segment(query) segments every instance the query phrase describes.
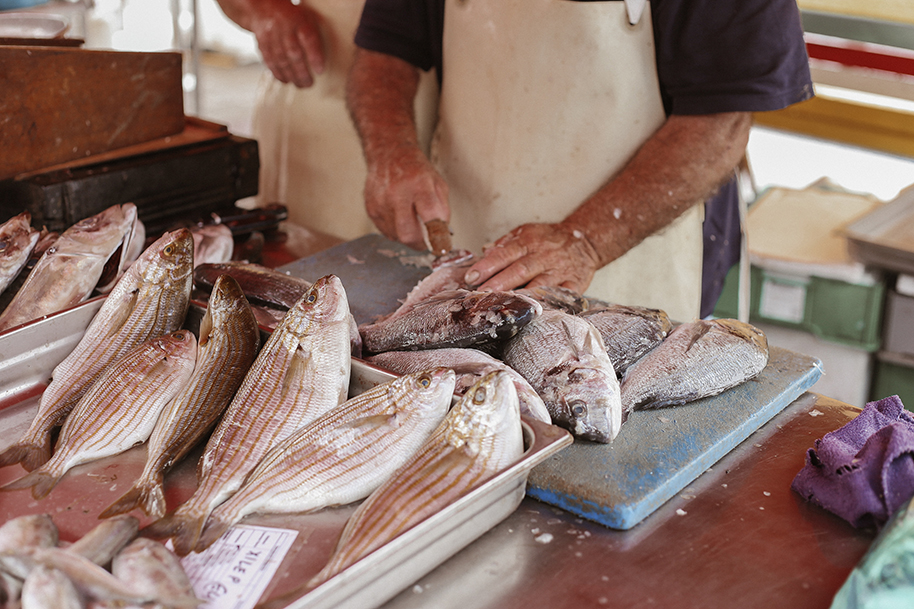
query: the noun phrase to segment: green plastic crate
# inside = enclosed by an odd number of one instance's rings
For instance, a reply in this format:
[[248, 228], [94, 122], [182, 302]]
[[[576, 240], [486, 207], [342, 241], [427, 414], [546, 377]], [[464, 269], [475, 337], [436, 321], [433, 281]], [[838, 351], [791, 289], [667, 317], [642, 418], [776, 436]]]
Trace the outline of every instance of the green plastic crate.
[[[813, 276], [805, 277], [774, 273], [752, 265], [750, 284], [750, 321], [762, 321], [807, 331], [819, 338], [873, 352], [880, 348], [883, 311], [886, 289], [883, 281], [876, 281], [870, 285], [853, 284], [837, 280]], [[722, 294], [714, 310], [716, 317], [737, 317], [737, 290], [739, 274], [738, 266], [734, 266], [728, 273]]]
[[898, 361], [892, 361], [896, 358], [888, 359], [879, 354], [874, 365], [872, 381], [870, 391], [870, 400], [874, 401], [893, 395], [898, 395], [907, 410], [914, 411], [914, 360], [908, 362]]

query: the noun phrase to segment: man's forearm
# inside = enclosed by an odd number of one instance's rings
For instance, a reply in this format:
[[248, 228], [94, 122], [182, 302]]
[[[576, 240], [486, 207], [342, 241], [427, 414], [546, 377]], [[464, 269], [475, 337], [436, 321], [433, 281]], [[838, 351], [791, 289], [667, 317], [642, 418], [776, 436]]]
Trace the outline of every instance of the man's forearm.
[[398, 148], [405, 146], [418, 148], [414, 111], [414, 102], [419, 80], [418, 69], [399, 58], [358, 48], [347, 84], [347, 105], [362, 143], [366, 159], [369, 166]]
[[701, 116], [671, 116], [641, 148], [620, 173], [567, 217], [563, 224], [585, 236], [597, 252], [602, 266], [619, 257], [647, 237], [668, 225], [694, 204], [707, 198], [729, 178], [745, 152], [751, 121], [750, 113], [727, 113]]

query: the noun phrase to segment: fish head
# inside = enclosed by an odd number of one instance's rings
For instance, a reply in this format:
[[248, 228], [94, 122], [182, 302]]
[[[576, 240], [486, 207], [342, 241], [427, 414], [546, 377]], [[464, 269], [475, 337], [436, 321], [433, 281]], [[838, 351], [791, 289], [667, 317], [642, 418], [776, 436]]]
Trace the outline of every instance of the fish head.
[[[234, 278], [227, 274], [223, 274], [218, 277], [207, 302], [206, 312], [200, 323], [199, 334], [199, 346], [206, 344], [214, 328], [231, 326], [236, 329], [243, 328], [254, 333], [251, 338], [255, 345], [255, 351], [259, 344], [259, 332], [254, 314], [240, 285]], [[231, 324], [232, 319], [239, 323]]]
[[165, 354], [169, 358], [183, 358], [194, 357], [196, 353], [197, 343], [195, 336], [190, 330], [180, 330], [175, 332], [161, 336], [156, 339], [157, 345]]
[[342, 322], [346, 323], [348, 328], [350, 321], [350, 313], [347, 296], [341, 280], [336, 276], [331, 274], [320, 278], [307, 290], [293, 307], [300, 314], [312, 319], [317, 323], [327, 323]]
[[490, 339], [503, 340], [513, 337], [525, 326], [543, 312], [543, 307], [539, 302], [527, 296], [513, 292], [492, 291], [494, 292], [473, 292], [463, 301], [461, 306], [451, 309], [450, 314], [456, 324], [465, 324], [471, 327], [483, 325], [492, 327]]
[[578, 362], [573, 362], [561, 369], [552, 371], [557, 377], [549, 386], [542, 397], [549, 408], [554, 423], [566, 428], [577, 437], [601, 443], [611, 442], [620, 431], [622, 423], [622, 412], [621, 399], [618, 381], [612, 368], [583, 366]]
[[456, 380], [456, 374], [452, 369], [445, 367], [438, 367], [402, 376], [398, 380], [405, 386], [405, 390], [416, 397], [403, 404], [410, 409], [418, 408], [423, 414], [436, 415], [443, 418], [449, 409], [454, 391]]
[[191, 277], [193, 266], [193, 239], [189, 230], [183, 228], [172, 231], [166, 232], [153, 243], [145, 249], [134, 265], [137, 269], [144, 282], [158, 284], [169, 282], [175, 282], [188, 281], [188, 291], [191, 283], [187, 279]]
[[467, 391], [458, 403], [458, 407], [464, 409], [464, 419], [461, 425], [466, 433], [481, 436], [493, 436], [503, 433], [506, 427], [512, 426], [514, 421], [520, 422], [519, 401], [514, 383], [509, 373], [504, 370], [496, 370], [483, 376]]

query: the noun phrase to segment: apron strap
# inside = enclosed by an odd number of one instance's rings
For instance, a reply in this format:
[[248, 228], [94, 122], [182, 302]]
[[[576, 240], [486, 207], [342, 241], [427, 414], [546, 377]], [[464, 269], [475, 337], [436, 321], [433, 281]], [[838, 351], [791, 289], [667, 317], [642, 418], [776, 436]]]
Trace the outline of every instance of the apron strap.
[[624, 0], [630, 25], [636, 25], [640, 20], [644, 10], [647, 0]]

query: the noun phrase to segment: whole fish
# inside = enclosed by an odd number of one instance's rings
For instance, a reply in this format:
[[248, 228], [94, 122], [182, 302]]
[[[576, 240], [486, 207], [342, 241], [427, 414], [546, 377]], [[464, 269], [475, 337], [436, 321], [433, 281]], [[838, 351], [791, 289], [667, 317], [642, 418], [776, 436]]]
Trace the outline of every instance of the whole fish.
[[93, 319], [75, 349], [52, 371], [52, 380], [41, 396], [38, 412], [23, 437], [0, 455], [0, 467], [18, 463], [30, 471], [48, 461], [51, 451], [51, 434], [63, 421], [78, 401], [108, 365], [148, 339], [175, 331], [183, 324], [188, 309], [192, 280], [193, 241], [188, 230], [182, 229], [162, 236], [145, 251], [121, 278]]
[[284, 311], [295, 305], [312, 285], [310, 282], [258, 264], [238, 261], [231, 261], [220, 263], [201, 263], [194, 270], [194, 283], [197, 288], [210, 293], [216, 281], [221, 275], [229, 275], [237, 281], [245, 295], [251, 303], [279, 309]]
[[556, 310], [548, 310], [530, 323], [506, 345], [503, 355], [504, 361], [523, 376], [542, 398], [555, 424], [564, 427], [577, 437], [603, 443], [610, 442], [619, 433], [622, 423], [622, 412], [619, 383], [601, 337], [594, 326], [581, 317]]
[[662, 342], [672, 329], [672, 324], [665, 311], [643, 307], [618, 305], [611, 305], [603, 308], [584, 311], [581, 316], [595, 326], [600, 334], [618, 377], [622, 377], [629, 366]]
[[720, 393], [756, 376], [767, 364], [769, 353], [767, 340], [763, 332], [751, 325], [734, 319], [716, 319], [712, 320], [698, 320], [677, 326], [661, 344], [630, 367], [623, 378], [621, 385], [623, 410], [627, 413], [635, 410], [681, 404]]
[[46, 514], [20, 516], [7, 521], [0, 527], [0, 570], [23, 581], [31, 569], [32, 563], [27, 557], [28, 552], [37, 548], [57, 546], [59, 539], [59, 532], [57, 527], [50, 516]]
[[29, 573], [24, 582], [21, 592], [21, 608], [26, 609], [84, 609], [85, 605], [80, 592], [67, 575], [58, 569], [42, 565], [38, 565]]
[[39, 468], [4, 486], [1, 490], [15, 490], [31, 487], [33, 497], [38, 500], [46, 496], [66, 472], [77, 465], [120, 453], [147, 440], [163, 408], [188, 381], [193, 371], [196, 354], [196, 340], [189, 330], [180, 331], [147, 341], [110, 366], [79, 402], [67, 418], [62, 427], [53, 457]]
[[143, 605], [157, 603], [169, 607], [190, 609], [199, 605], [201, 601], [192, 595], [177, 594], [166, 587], [151, 591], [145, 588], [138, 582], [122, 580], [102, 567], [83, 557], [61, 548], [44, 548], [34, 551], [32, 555], [37, 564], [63, 572], [77, 588], [82, 595], [90, 600], [103, 602], [114, 601], [125, 604]]
[[364, 392], [291, 435], [270, 451], [250, 474], [241, 488], [210, 515], [195, 551], [202, 551], [218, 540], [229, 527], [249, 513], [267, 513], [310, 512], [326, 507], [348, 504], [365, 498], [410, 457], [444, 419], [450, 405], [454, 387], [455, 373], [446, 367], [402, 376]]
[[217, 281], [200, 326], [196, 364], [191, 380], [165, 408], [155, 425], [149, 440], [147, 459], [143, 471], [130, 490], [102, 513], [100, 517], [105, 518], [140, 507], [148, 516], [158, 519], [165, 515], [164, 474], [179, 461], [214, 427], [243, 381], [257, 354], [260, 340], [259, 330], [250, 307], [237, 282], [228, 275], [223, 275]]
[[191, 583], [178, 557], [161, 543], [139, 536], [114, 557], [111, 572], [117, 579], [130, 584], [135, 593], [141, 596], [163, 599], [182, 599], [192, 602], [195, 596]]
[[423, 371], [436, 366], [444, 366], [453, 369], [457, 376], [454, 394], [460, 396], [464, 395], [479, 379], [496, 370], [505, 370], [511, 377], [518, 395], [521, 414], [551, 425], [551, 418], [542, 399], [524, 377], [501, 361], [479, 350], [468, 348], [443, 348], [415, 351], [390, 351], [367, 357], [365, 361], [397, 374], [406, 374]]
[[195, 247], [195, 267], [205, 263], [224, 263], [231, 260], [234, 248], [233, 234], [230, 228], [223, 223], [195, 226], [190, 229], [194, 237]]
[[131, 203], [122, 205], [114, 205], [95, 215], [78, 222], [64, 231], [53, 246], [46, 251], [9, 305], [0, 316], [0, 331], [8, 329], [77, 304], [88, 298], [98, 283], [108, 261], [113, 258], [118, 271], [123, 271], [125, 254], [137, 215], [136, 207]]
[[450, 347], [466, 347], [505, 340], [515, 335], [518, 331], [542, 312], [542, 306], [532, 298], [511, 292], [479, 292], [463, 290], [441, 292], [406, 308], [401, 308], [394, 314], [384, 320], [359, 326], [365, 350], [371, 353], [398, 350], [408, 350]]
[[0, 292], [4, 291], [25, 267], [34, 248], [39, 239], [40, 232], [31, 227], [31, 214], [27, 210], [13, 217], [0, 225]]
[[346, 401], [351, 365], [349, 349], [350, 314], [346, 295], [341, 282], [336, 276], [328, 275], [318, 280], [289, 311], [261, 350], [239, 389], [208, 442], [198, 466], [198, 487], [195, 493], [175, 511], [145, 528], [144, 535], [158, 538], [171, 537], [177, 554], [184, 556], [194, 549], [206, 519], [213, 509], [237, 491], [248, 474], [271, 448], [298, 429]]
[[499, 472], [516, 462], [523, 454], [523, 439], [516, 391], [509, 375], [501, 370], [485, 376], [459, 400], [442, 423], [416, 453], [361, 504], [346, 524], [333, 554], [325, 567], [307, 585], [314, 587], [339, 573], [355, 562], [458, 499]]

